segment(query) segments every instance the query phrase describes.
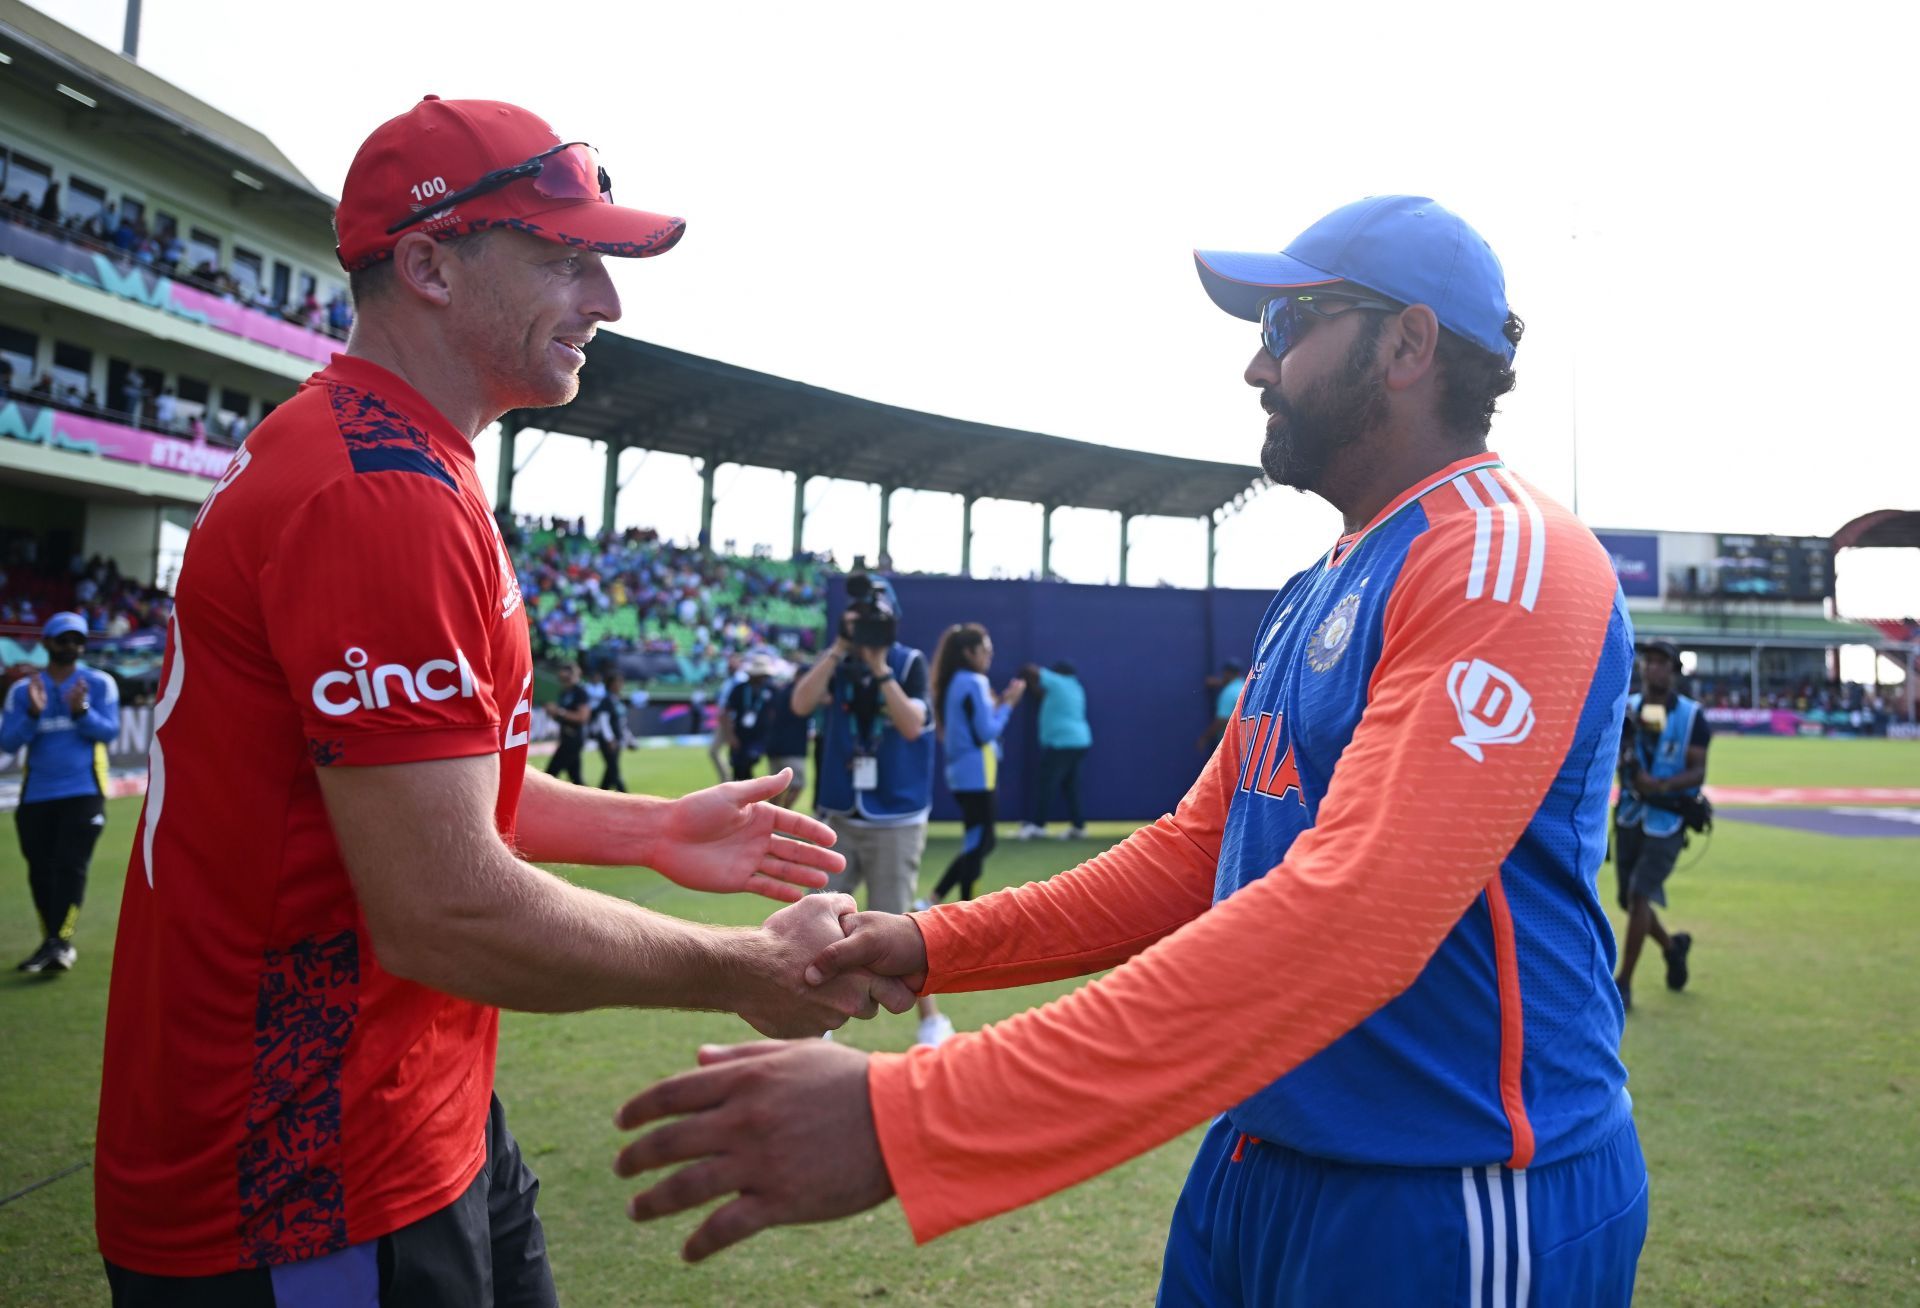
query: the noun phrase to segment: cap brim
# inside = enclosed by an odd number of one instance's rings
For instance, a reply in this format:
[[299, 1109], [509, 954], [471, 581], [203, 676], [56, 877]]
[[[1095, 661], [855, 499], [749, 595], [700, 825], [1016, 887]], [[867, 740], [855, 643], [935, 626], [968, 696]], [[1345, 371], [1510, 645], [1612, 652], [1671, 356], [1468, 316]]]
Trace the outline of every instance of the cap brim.
[[684, 219], [599, 202], [585, 201], [533, 215], [513, 224], [532, 234], [616, 257], [631, 258], [652, 257], [666, 252], [679, 242], [685, 230]]
[[1276, 289], [1332, 284], [1344, 280], [1283, 253], [1257, 253], [1199, 250], [1193, 252], [1201, 281], [1212, 301], [1227, 313], [1248, 321], [1259, 322], [1262, 306]]

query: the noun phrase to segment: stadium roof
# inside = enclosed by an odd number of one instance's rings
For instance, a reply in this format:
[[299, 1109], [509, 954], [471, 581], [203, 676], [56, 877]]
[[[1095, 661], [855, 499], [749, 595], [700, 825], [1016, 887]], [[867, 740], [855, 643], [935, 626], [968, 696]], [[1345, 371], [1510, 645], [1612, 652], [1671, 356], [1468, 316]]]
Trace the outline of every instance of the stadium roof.
[[1240, 502], [1267, 484], [1256, 467], [1137, 452], [891, 406], [601, 331], [592, 344], [578, 399], [563, 409], [519, 412], [520, 425], [631, 447], [888, 486], [1147, 515], [1199, 518]]
[[[190, 151], [229, 171], [236, 166], [259, 181], [279, 181], [283, 197], [321, 207], [329, 220], [335, 201], [316, 188], [265, 135], [194, 97], [117, 52], [104, 47], [19, 0], [0, 0], [0, 50], [11, 57], [11, 77], [44, 75], [51, 93], [55, 82], [64, 82], [97, 102], [97, 108], [85, 112], [102, 116], [89, 122], [104, 129], [146, 133], [163, 142], [169, 136], [200, 148]], [[270, 198], [270, 188], [257, 188]]]
[[1920, 511], [1899, 511], [1890, 509], [1870, 512], [1854, 519], [1840, 529], [1831, 539], [1835, 550], [1853, 547], [1920, 547]]
[[1820, 617], [1787, 616], [1748, 612], [1739, 613], [1679, 612], [1635, 609], [1631, 614], [1635, 638], [1662, 637], [1685, 646], [1803, 648], [1826, 648], [1844, 644], [1877, 645], [1884, 643], [1884, 633], [1865, 623]]

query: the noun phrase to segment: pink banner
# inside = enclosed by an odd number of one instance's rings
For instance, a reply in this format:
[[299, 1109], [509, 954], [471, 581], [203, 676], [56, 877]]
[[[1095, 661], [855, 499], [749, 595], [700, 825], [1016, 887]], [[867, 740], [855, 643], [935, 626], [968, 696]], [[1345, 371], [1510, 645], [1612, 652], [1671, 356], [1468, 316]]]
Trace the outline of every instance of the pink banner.
[[187, 285], [171, 280], [168, 284], [173, 301], [189, 315], [202, 318], [211, 326], [236, 336], [323, 364], [328, 363], [334, 353], [345, 347], [341, 341]]
[[218, 481], [235, 453], [226, 447], [140, 430], [115, 422], [46, 407], [25, 405], [10, 401], [0, 406], [0, 437], [99, 456]]

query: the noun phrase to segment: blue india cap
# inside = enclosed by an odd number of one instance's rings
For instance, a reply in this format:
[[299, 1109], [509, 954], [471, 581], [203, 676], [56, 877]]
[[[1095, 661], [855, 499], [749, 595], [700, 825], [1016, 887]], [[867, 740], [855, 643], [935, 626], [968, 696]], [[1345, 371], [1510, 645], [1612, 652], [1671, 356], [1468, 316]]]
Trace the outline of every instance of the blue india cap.
[[1239, 318], [1258, 322], [1264, 302], [1276, 291], [1349, 281], [1399, 303], [1428, 305], [1442, 326], [1511, 364], [1516, 350], [1503, 331], [1509, 314], [1502, 267], [1487, 242], [1460, 217], [1427, 197], [1391, 195], [1369, 197], [1334, 210], [1304, 231], [1279, 254], [1195, 250], [1196, 264], [1205, 289], [1218, 307]]
[[42, 638], [50, 640], [63, 634], [76, 633], [85, 636], [88, 632], [88, 624], [83, 616], [74, 612], [64, 611], [55, 614], [50, 618], [43, 629]]

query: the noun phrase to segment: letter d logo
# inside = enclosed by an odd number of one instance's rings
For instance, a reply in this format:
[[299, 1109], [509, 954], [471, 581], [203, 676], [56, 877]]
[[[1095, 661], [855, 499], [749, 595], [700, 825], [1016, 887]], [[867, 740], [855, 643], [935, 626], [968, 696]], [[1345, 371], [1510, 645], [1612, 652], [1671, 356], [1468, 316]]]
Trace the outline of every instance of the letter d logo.
[[1530, 695], [1509, 673], [1477, 657], [1470, 662], [1454, 662], [1447, 678], [1448, 693], [1460, 723], [1461, 733], [1450, 741], [1477, 762], [1484, 759], [1483, 746], [1521, 743], [1530, 735], [1535, 721]]

